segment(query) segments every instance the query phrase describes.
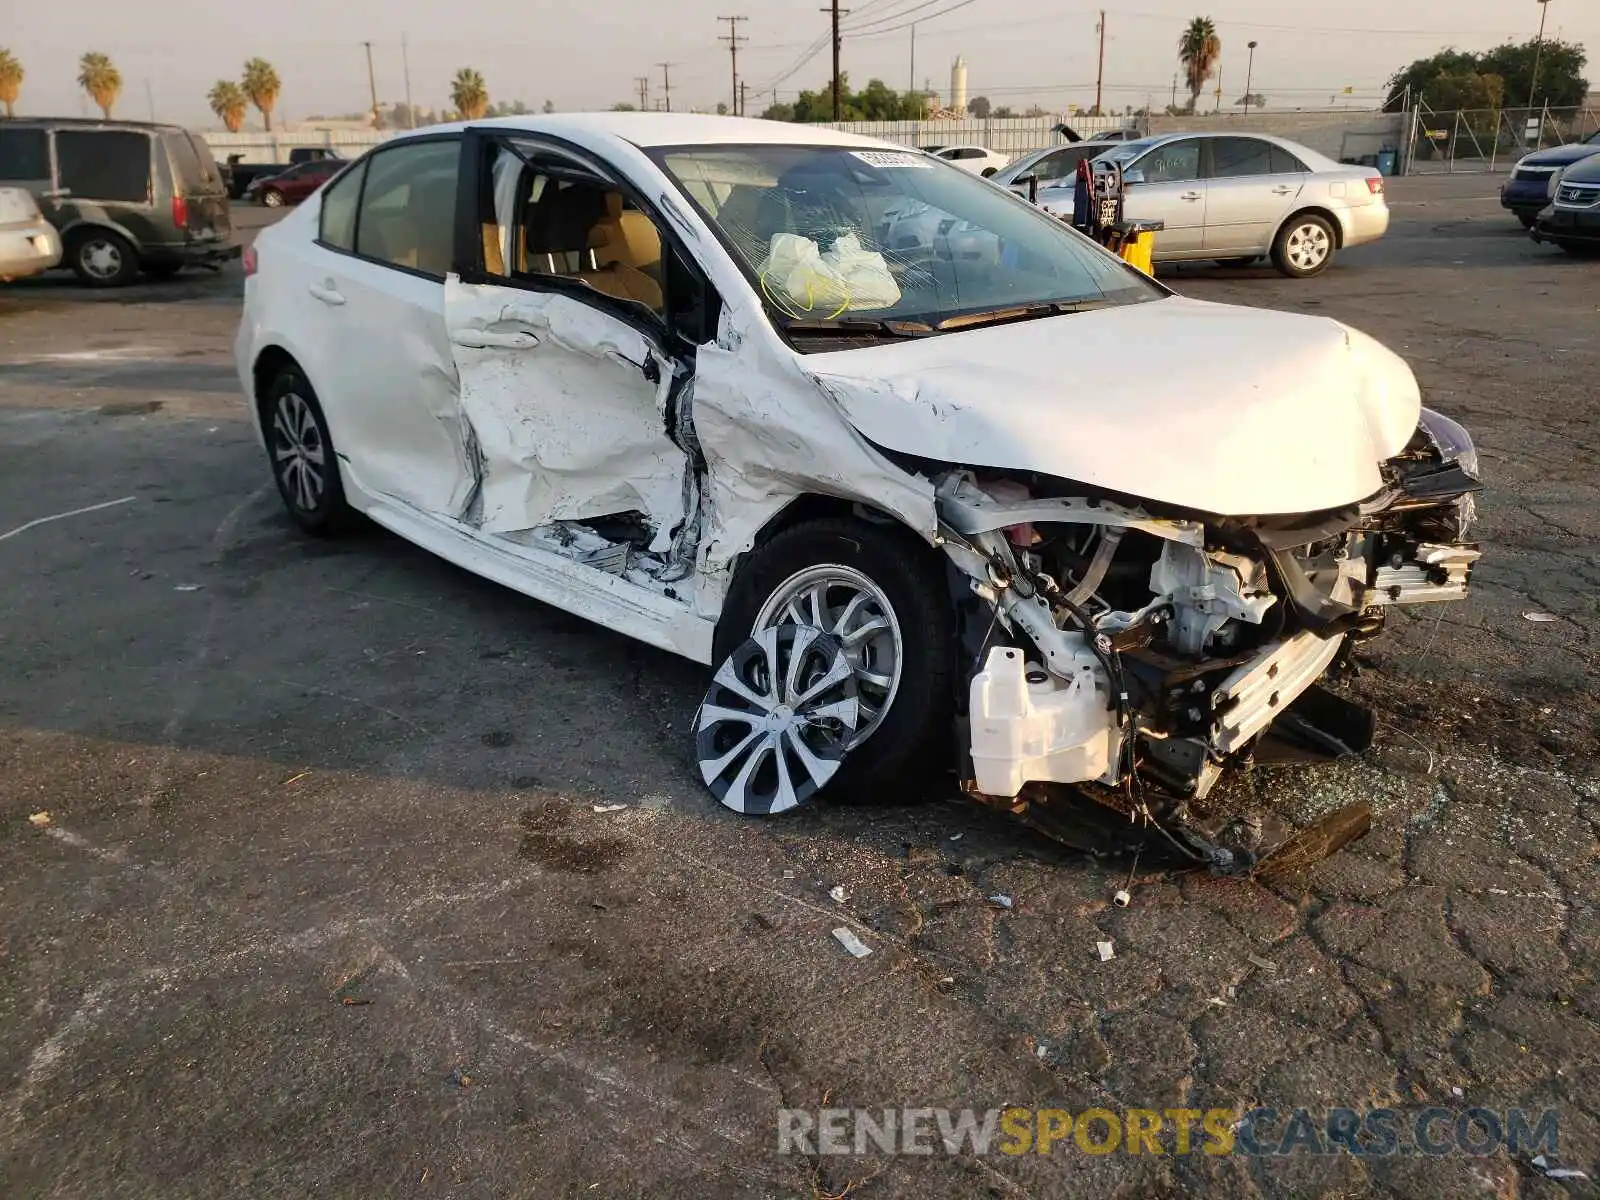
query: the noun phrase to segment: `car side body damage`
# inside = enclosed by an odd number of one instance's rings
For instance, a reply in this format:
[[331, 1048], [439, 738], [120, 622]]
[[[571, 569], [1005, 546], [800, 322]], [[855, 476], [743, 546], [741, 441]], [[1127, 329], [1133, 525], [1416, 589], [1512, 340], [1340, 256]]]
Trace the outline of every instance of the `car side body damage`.
[[[239, 342], [240, 367], [269, 445], [277, 445], [261, 365], [293, 360], [322, 399], [345, 499], [383, 525], [480, 574], [718, 670], [784, 653], [855, 670], [849, 725], [829, 742], [847, 770], [894, 742], [899, 766], [947, 747], [967, 789], [1014, 810], [1037, 788], [1073, 784], [1121, 797], [1212, 867], [1248, 865], [1252, 853], [1186, 821], [1184, 805], [1206, 796], [1228, 764], [1273, 751], [1325, 756], [1363, 748], [1371, 723], [1318, 683], [1381, 625], [1390, 606], [1460, 598], [1480, 552], [1470, 539], [1478, 462], [1464, 429], [1423, 408], [1411, 370], [1371, 338], [1325, 319], [1191, 302], [1173, 296], [1017, 198], [942, 164], [844, 134], [738, 121], [580, 116], [491, 122], [427, 135], [462, 139], [462, 178], [453, 247], [426, 272], [427, 246], [402, 250], [406, 275], [387, 304], [389, 342], [436, 347], [410, 388], [390, 372], [401, 357], [336, 340], [342, 302], [375, 278], [369, 258], [337, 263], [314, 236], [328, 190], [262, 236]], [[995, 234], [1012, 258], [971, 265], [898, 257], [871, 246], [872, 214], [843, 228], [818, 160], [866, 190], [904, 188]], [[876, 258], [872, 300], [798, 314], [759, 268], [768, 239], [826, 240], [809, 221], [821, 202], [852, 253]], [[1003, 297], [1039, 274], [1042, 253], [1056, 292], [1009, 307], [910, 312], [930, 296]], [[769, 685], [771, 711], [731, 744], [701, 734], [702, 753], [720, 762], [797, 718]], [[780, 811], [816, 789], [813, 782], [753, 805], [718, 795], [747, 811]], [[739, 649], [753, 633], [800, 623], [833, 640], [784, 636]], [[342, 298], [324, 314], [294, 295], [306, 280]], [[1127, 364], [1090, 378], [1061, 369], [1075, 360]], [[899, 728], [906, 706], [941, 730]], [[946, 641], [931, 656], [916, 638], [931, 629]], [[761, 202], [734, 214], [744, 186]]]

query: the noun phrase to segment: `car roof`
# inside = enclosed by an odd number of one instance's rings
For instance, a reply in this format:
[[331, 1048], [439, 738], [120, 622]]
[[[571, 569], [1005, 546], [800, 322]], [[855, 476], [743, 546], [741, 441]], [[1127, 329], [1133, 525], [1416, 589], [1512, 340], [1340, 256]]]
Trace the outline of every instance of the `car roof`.
[[135, 129], [153, 132], [189, 132], [184, 126], [174, 124], [105, 118], [29, 116], [5, 119], [4, 125], [8, 128], [56, 126], [84, 129]]
[[1152, 146], [1179, 139], [1214, 139], [1226, 137], [1246, 137], [1273, 144], [1290, 151], [1308, 162], [1315, 158], [1322, 166], [1318, 169], [1330, 169], [1347, 165], [1338, 163], [1321, 153], [1306, 145], [1275, 135], [1255, 130], [1240, 129], [1232, 130], [1183, 131], [1149, 135], [1119, 144], [1128, 145], [1135, 142]]
[[546, 135], [583, 140], [612, 137], [643, 148], [701, 144], [755, 144], [862, 147], [908, 149], [897, 144], [814, 125], [712, 115], [646, 112], [598, 112], [500, 117], [431, 127], [407, 133], [404, 138], [475, 128]]

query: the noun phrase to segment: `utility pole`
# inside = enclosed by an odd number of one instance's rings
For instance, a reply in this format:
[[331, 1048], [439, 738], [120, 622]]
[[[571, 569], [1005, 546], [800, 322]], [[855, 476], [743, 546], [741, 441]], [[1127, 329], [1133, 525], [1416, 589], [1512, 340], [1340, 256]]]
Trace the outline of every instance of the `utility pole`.
[[747, 115], [747, 84], [744, 80], [739, 83], [739, 92], [737, 113], [742, 116]]
[[1222, 97], [1223, 93], [1222, 84], [1222, 79], [1223, 75], [1221, 67], [1219, 63], [1215, 94], [1216, 106], [1216, 112], [1220, 115], [1222, 104]]
[[840, 29], [841, 16], [849, 14], [849, 9], [840, 10], [839, 0], [831, 0], [831, 7], [819, 10], [825, 12], [831, 12], [833, 71], [832, 75], [833, 105], [833, 119], [835, 123], [842, 121], [841, 58], [841, 49], [842, 41]]
[[732, 71], [732, 82], [731, 101], [733, 115], [740, 115], [740, 91], [737, 67], [737, 49], [746, 39], [741, 37], [738, 32], [738, 24], [749, 19], [745, 16], [718, 16], [717, 21], [727, 21], [730, 30], [729, 34], [718, 39], [728, 43], [729, 47]]
[[406, 108], [407, 112], [407, 129], [416, 129], [416, 121], [415, 112], [412, 106], [412, 97], [409, 73], [408, 46], [406, 33], [402, 33], [401, 41]]
[[150, 80], [147, 77], [144, 82], [149, 112], [149, 118], [151, 122], [155, 122], [156, 118], [156, 114]]
[[910, 67], [908, 79], [908, 92], [915, 92], [915, 66], [916, 22], [912, 22], [910, 26]]
[[1252, 100], [1253, 66], [1253, 55], [1258, 43], [1254, 39], [1247, 43], [1249, 51], [1249, 57], [1247, 69], [1247, 83], [1244, 100], [1244, 107], [1245, 115], [1248, 116]]
[[634, 77], [639, 90], [639, 111], [649, 111], [649, 76]]
[[664, 111], [672, 112], [670, 97], [670, 67], [677, 64], [670, 62], [662, 62], [655, 65], [660, 66], [663, 71], [663, 82], [665, 102]]
[[1178, 78], [1177, 73], [1173, 73], [1172, 88], [1170, 108], [1176, 109], [1176, 101]]
[[363, 42], [365, 48], [369, 75], [369, 85], [374, 126], [375, 128], [379, 125], [378, 104], [372, 54], [372, 41]]
[[1100, 10], [1100, 19], [1096, 29], [1099, 35], [1099, 56], [1097, 72], [1095, 114], [1098, 118], [1101, 114], [1105, 42], [1105, 10]]
[[1536, 92], [1538, 72], [1542, 53], [1542, 43], [1549, 0], [1537, 0], [1541, 7], [1541, 16], [1531, 77], [1528, 107], [1531, 112]]

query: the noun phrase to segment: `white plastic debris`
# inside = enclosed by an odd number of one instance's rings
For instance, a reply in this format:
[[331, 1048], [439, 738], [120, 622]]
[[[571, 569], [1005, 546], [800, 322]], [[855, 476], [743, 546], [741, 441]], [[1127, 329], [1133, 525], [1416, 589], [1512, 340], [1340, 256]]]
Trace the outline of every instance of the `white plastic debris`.
[[846, 888], [842, 885], [838, 885], [830, 889], [829, 894], [830, 898], [838, 903], [845, 903], [848, 894]]
[[1116, 907], [1125, 908], [1131, 904], [1131, 893], [1126, 889], [1118, 889], [1113, 896], [1113, 903]]
[[204, 585], [192, 584], [181, 584], [175, 586], [173, 590], [179, 592], [184, 592], [186, 593], [199, 591]]
[[1522, 614], [1523, 618], [1529, 622], [1540, 623], [1552, 623], [1557, 622], [1560, 618], [1556, 615], [1551, 613], [1539, 611], [1527, 611]]
[[1588, 1180], [1589, 1176], [1581, 1170], [1561, 1167], [1550, 1164], [1544, 1155], [1537, 1155], [1531, 1161], [1533, 1166], [1539, 1169], [1545, 1177], [1553, 1180], [1572, 1179]]
[[964, 836], [964, 834], [959, 832], [950, 836], [948, 840], [952, 842], [960, 841]]
[[601, 804], [592, 806], [592, 811], [597, 814], [606, 814], [621, 811], [626, 809], [628, 805], [620, 803], [613, 804]]
[[1013, 908], [1013, 901], [1011, 897], [1002, 893], [998, 893], [988, 897], [989, 900], [1000, 907], [1008, 910]]
[[832, 930], [832, 935], [852, 956], [858, 959], [867, 957], [873, 951], [861, 941], [853, 931], [846, 927], [839, 927]]
[[1115, 956], [1114, 942], [1106, 940], [1096, 941], [1096, 948], [1101, 962], [1106, 962], [1112, 960]]

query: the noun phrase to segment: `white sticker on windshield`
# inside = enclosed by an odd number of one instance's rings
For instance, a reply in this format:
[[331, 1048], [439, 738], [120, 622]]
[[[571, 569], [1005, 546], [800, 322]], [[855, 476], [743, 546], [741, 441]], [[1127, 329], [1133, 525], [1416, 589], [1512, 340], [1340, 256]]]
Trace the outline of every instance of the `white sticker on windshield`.
[[882, 168], [915, 168], [932, 169], [932, 161], [924, 155], [909, 152], [885, 151], [869, 151], [852, 151], [854, 157], [871, 166]]

